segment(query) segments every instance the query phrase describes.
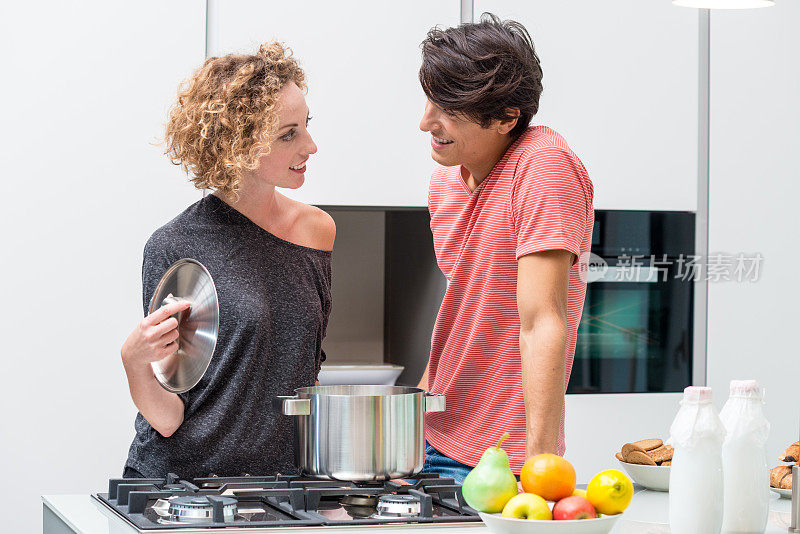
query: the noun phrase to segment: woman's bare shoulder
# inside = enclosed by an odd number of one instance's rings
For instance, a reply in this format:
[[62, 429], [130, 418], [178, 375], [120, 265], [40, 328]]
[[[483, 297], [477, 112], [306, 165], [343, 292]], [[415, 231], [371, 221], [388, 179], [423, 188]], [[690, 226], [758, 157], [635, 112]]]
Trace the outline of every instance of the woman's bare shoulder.
[[295, 227], [297, 234], [303, 245], [308, 247], [326, 251], [332, 251], [335, 239], [336, 231], [335, 223], [332, 217], [322, 209], [293, 200], [291, 200], [293, 210], [295, 214]]

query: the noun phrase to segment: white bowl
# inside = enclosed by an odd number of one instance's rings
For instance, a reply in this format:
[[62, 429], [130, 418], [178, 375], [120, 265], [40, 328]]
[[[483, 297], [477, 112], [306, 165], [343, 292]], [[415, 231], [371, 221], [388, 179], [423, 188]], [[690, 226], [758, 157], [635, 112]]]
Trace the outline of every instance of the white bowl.
[[495, 534], [607, 534], [622, 515], [602, 516], [596, 519], [572, 520], [534, 520], [505, 518], [498, 514], [489, 514], [480, 512], [479, 515], [490, 531]]
[[669, 491], [670, 466], [652, 466], [628, 463], [620, 461], [620, 463], [624, 469], [636, 483], [648, 489], [659, 491]]
[[402, 372], [404, 368], [403, 366], [388, 364], [381, 364], [371, 365], [367, 364], [359, 365], [332, 365], [322, 365], [318, 377], [318, 379], [321, 385], [394, 385], [397, 379]]

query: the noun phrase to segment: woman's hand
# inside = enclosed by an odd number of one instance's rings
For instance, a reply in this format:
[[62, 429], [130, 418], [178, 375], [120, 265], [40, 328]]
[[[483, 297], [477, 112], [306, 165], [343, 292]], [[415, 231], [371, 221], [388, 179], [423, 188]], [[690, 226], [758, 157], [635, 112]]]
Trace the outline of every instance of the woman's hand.
[[190, 301], [183, 300], [162, 306], [146, 317], [139, 323], [124, 343], [121, 350], [122, 361], [126, 367], [130, 365], [139, 366], [160, 360], [178, 350], [178, 341], [179, 333], [177, 329], [178, 320], [171, 316], [190, 308]]
[[189, 301], [178, 301], [161, 307], [143, 319], [124, 342], [121, 353], [133, 401], [140, 412], [155, 430], [165, 437], [172, 435], [183, 422], [184, 410], [183, 402], [176, 394], [165, 390], [156, 379], [149, 364], [173, 353], [178, 349], [178, 320], [171, 316], [190, 308]]

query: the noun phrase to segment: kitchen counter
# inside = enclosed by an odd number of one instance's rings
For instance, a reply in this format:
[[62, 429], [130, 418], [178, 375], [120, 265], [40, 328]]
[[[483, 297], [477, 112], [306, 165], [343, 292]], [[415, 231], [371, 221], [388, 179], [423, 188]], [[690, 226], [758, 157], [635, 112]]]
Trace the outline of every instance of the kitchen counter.
[[[136, 534], [136, 530], [98, 502], [88, 495], [44, 495], [43, 500], [44, 534]], [[611, 534], [662, 534], [671, 532], [668, 525], [668, 493], [646, 490], [636, 491], [630, 506], [613, 528]], [[482, 534], [490, 532], [482, 523], [470, 526], [460, 525], [404, 525], [380, 527], [371, 526], [351, 527], [281, 528], [249, 529], [245, 531], [266, 533], [279, 531], [307, 534], [333, 530], [341, 534], [378, 530], [383, 534], [396, 534], [407, 533], [411, 530], [427, 533], [444, 532], [451, 534]], [[769, 519], [765, 534], [786, 534], [790, 522], [791, 500], [779, 498], [775, 493], [771, 495]], [[217, 529], [198, 529], [191, 532], [208, 534], [221, 531]], [[240, 532], [239, 528], [223, 529], [227, 532]]]

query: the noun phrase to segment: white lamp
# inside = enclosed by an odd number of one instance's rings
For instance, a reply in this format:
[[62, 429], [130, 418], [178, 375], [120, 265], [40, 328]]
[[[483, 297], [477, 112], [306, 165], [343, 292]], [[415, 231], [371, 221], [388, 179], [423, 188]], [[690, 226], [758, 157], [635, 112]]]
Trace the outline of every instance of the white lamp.
[[774, 6], [774, 0], [673, 0], [673, 4], [678, 6], [708, 9], [746, 9], [768, 7]]

